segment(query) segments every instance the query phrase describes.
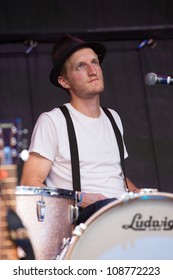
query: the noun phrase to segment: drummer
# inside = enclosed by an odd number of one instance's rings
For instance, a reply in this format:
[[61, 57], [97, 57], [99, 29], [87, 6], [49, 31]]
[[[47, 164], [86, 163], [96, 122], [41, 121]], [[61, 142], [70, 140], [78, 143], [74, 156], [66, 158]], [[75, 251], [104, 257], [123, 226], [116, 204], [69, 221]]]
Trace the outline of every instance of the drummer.
[[[77, 142], [79, 158], [81, 190], [78, 191], [78, 204], [81, 210], [78, 222], [85, 222], [87, 218], [100, 208], [110, 202], [121, 197], [127, 191], [125, 180], [127, 183], [128, 191], [139, 192], [139, 190], [128, 178], [124, 179], [120, 160], [119, 149], [111, 123], [106, 115], [100, 105], [100, 96], [104, 91], [104, 80], [101, 65], [106, 53], [106, 47], [100, 43], [86, 41], [69, 35], [65, 35], [58, 39], [53, 48], [52, 53], [53, 66], [50, 75], [50, 80], [56, 87], [61, 88], [69, 94], [70, 100], [68, 103], [64, 104], [68, 110], [74, 126]], [[55, 108], [50, 111], [42, 113], [37, 121], [33, 132], [29, 149], [30, 156], [24, 165], [21, 180], [21, 185], [32, 186], [44, 186], [72, 190], [73, 188], [70, 149], [66, 120], [60, 108]], [[117, 125], [123, 138], [123, 129], [120, 117], [116, 111], [109, 109]], [[127, 158], [128, 154], [123, 140], [124, 150], [124, 158]]]

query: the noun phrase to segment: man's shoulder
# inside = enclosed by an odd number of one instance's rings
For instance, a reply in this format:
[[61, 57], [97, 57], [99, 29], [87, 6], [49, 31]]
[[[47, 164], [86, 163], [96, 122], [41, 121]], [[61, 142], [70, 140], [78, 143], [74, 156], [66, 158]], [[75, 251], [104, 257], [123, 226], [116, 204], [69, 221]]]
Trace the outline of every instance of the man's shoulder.
[[[109, 107], [105, 108], [110, 111], [110, 112], [113, 116], [115, 119], [120, 119], [120, 117], [117, 111], [116, 110]], [[104, 108], [104, 107], [103, 106], [103, 108]]]
[[49, 125], [53, 124], [57, 126], [57, 125], [62, 123], [63, 121], [64, 123], [64, 118], [61, 111], [58, 107], [55, 108], [49, 111], [41, 113], [37, 121], [38, 125], [39, 124], [41, 123], [49, 126]]
[[45, 112], [44, 112], [39, 116], [46, 116], [52, 118], [53, 117], [57, 117], [61, 115], [62, 115], [61, 111], [59, 107], [57, 107], [49, 111]]

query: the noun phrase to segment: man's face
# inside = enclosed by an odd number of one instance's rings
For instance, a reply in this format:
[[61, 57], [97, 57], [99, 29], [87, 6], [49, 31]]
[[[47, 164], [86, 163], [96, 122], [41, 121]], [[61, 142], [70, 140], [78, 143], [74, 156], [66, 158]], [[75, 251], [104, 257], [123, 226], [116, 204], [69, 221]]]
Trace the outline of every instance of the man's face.
[[66, 71], [65, 77], [63, 77], [65, 81], [65, 88], [69, 90], [70, 93], [73, 97], [73, 95], [84, 98], [90, 98], [101, 93], [104, 89], [104, 83], [102, 70], [100, 66], [97, 54], [91, 49], [89, 48], [84, 48], [77, 51], [69, 57], [65, 63], [65, 67]]

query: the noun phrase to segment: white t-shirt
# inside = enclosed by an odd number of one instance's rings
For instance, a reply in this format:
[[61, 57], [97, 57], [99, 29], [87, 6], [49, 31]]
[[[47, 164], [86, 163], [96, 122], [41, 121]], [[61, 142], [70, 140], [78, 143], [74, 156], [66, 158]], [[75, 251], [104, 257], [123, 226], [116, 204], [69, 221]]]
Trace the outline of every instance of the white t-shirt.
[[[72, 107], [70, 103], [65, 104], [69, 110], [74, 125], [77, 141], [79, 154], [81, 181], [81, 190], [84, 192], [101, 193], [109, 198], [114, 197], [119, 198], [125, 192], [124, 181], [122, 175], [122, 170], [120, 164], [120, 159], [118, 147], [114, 132], [110, 121], [101, 108], [100, 107], [101, 113], [98, 118], [93, 118], [85, 116]], [[66, 121], [64, 116], [59, 108], [56, 108], [49, 112], [42, 113], [38, 119], [33, 132], [30, 145], [29, 152], [35, 152], [52, 161], [52, 167], [46, 180], [47, 186], [62, 189], [72, 190], [72, 182], [71, 163], [69, 142]], [[109, 109], [113, 115], [113, 116], [123, 136], [123, 130], [121, 121], [119, 115], [113, 110]], [[124, 153], [125, 159], [128, 155], [124, 145]]]

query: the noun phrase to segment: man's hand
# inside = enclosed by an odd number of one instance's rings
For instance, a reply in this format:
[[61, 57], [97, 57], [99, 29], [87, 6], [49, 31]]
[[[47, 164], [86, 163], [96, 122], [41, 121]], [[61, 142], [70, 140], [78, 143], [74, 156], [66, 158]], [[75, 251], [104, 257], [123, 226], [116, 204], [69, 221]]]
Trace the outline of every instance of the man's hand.
[[[83, 195], [82, 200], [80, 204], [80, 207], [84, 208], [91, 204], [92, 204], [97, 201], [106, 199], [108, 197], [105, 197], [105, 196], [101, 194], [87, 193], [83, 193], [82, 192]], [[81, 194], [81, 193], [80, 193], [78, 193], [79, 198]]]

